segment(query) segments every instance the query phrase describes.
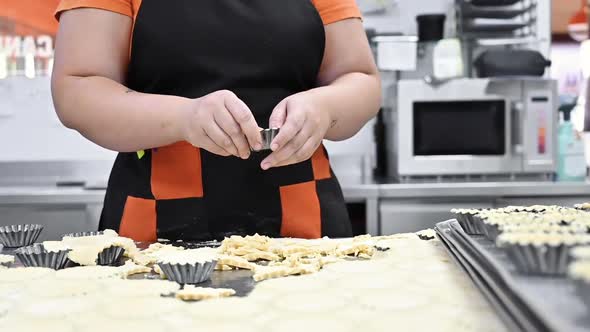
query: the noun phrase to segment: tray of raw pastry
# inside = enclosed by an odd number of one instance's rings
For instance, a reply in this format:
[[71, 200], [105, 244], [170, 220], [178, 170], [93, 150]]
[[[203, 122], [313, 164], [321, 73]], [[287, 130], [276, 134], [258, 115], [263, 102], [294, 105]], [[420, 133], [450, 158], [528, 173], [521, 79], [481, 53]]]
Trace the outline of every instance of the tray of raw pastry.
[[524, 331], [590, 331], [590, 254], [589, 213], [581, 209], [553, 206], [536, 206], [532, 207], [512, 207], [490, 210], [454, 210], [458, 219], [437, 224], [437, 233], [455, 258], [487, 297], [505, 317], [516, 325], [516, 329]]

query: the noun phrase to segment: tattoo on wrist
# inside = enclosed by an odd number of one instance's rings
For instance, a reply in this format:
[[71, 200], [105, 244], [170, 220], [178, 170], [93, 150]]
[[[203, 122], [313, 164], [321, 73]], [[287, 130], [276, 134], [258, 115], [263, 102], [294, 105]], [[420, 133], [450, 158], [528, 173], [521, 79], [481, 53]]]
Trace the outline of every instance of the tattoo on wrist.
[[127, 89], [126, 93], [130, 93], [135, 92], [135, 91], [131, 89]]
[[337, 120], [332, 120], [331, 125], [330, 123], [330, 128], [336, 127], [334, 126], [337, 124]]

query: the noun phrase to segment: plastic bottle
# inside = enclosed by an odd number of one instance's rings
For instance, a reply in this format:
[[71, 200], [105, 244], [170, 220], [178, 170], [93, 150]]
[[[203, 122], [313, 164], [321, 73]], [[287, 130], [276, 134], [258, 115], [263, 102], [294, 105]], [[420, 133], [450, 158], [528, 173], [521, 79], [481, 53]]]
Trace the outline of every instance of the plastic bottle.
[[585, 181], [586, 177], [586, 165], [584, 151], [584, 145], [582, 137], [575, 129], [571, 119], [571, 112], [576, 104], [574, 103], [568, 103], [560, 107], [560, 122], [558, 134], [558, 158], [557, 181]]

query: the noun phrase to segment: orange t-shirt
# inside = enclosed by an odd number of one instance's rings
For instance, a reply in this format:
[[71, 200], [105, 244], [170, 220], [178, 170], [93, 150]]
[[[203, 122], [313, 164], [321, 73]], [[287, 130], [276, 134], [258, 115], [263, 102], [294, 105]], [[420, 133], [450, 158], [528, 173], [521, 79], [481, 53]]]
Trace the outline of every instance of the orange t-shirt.
[[[131, 17], [135, 17], [141, 4], [142, 0], [61, 0], [56, 12], [56, 18], [62, 12], [70, 9], [79, 8], [95, 8], [102, 9], [122, 14]], [[321, 17], [324, 24], [325, 25], [349, 18], [360, 18], [361, 14], [354, 0], [311, 0]]]
[[61, 0], [0, 0], [0, 35], [4, 34], [13, 35], [38, 35], [42, 34], [55, 35], [57, 28], [57, 24], [52, 15], [55, 8]]

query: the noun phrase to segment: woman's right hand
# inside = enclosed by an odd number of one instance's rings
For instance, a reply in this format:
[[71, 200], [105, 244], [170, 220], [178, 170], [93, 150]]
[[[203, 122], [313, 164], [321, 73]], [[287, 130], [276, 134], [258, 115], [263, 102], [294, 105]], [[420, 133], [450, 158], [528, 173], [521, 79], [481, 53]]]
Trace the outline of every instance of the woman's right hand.
[[215, 154], [225, 156], [233, 155], [245, 159], [249, 158], [251, 149], [260, 150], [262, 146], [260, 130], [252, 113], [245, 103], [232, 92], [227, 90], [220, 90], [194, 100], [184, 127], [184, 139], [193, 145]]

